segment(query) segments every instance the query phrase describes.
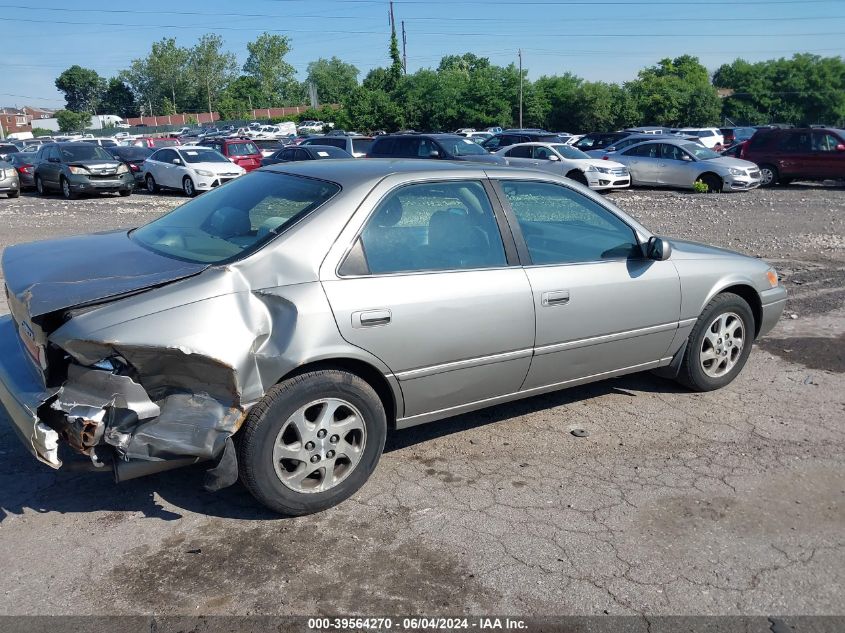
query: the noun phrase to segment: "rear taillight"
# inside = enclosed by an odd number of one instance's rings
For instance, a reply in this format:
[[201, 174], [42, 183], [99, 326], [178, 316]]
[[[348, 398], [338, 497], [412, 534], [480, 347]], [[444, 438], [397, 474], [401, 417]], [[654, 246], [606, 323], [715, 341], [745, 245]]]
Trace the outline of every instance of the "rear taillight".
[[139, 171], [140, 169], [138, 165], [134, 163], [129, 163], [129, 167], [131, 171]]
[[31, 174], [32, 172], [32, 165], [26, 164], [28, 165], [23, 165], [17, 168], [17, 172], [24, 174]]
[[608, 155], [603, 155], [602, 158], [604, 160], [609, 160]]

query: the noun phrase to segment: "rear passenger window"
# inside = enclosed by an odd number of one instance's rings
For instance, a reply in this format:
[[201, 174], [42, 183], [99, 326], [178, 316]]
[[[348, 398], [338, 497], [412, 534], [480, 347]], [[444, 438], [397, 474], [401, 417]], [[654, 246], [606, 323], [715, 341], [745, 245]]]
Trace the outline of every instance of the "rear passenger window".
[[521, 181], [502, 181], [501, 185], [517, 220], [533, 264], [585, 263], [603, 260], [642, 256], [634, 230], [613, 214], [594, 201], [579, 193], [562, 186], [548, 183]]
[[488, 196], [481, 183], [473, 181], [462, 182], [428, 183], [403, 187], [389, 194], [379, 205], [369, 220], [361, 236], [361, 240], [368, 268], [371, 274], [485, 268], [506, 266], [506, 259], [502, 240]]
[[781, 150], [789, 152], [806, 152], [810, 151], [811, 145], [810, 136], [810, 132], [789, 132], [782, 141], [780, 146]]
[[647, 144], [638, 145], [631, 148], [624, 152], [623, 155], [650, 158], [659, 158], [659, 143], [645, 143]]
[[532, 158], [532, 146], [518, 146], [506, 152], [506, 156], [510, 158]]

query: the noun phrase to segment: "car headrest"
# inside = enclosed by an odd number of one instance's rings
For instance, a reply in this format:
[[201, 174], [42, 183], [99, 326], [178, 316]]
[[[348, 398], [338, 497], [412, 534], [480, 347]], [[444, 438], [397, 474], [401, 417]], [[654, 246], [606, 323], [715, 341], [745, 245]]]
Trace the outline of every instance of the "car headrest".
[[251, 228], [251, 222], [248, 214], [245, 210], [233, 207], [222, 207], [213, 213], [208, 222], [208, 228], [209, 232], [223, 238], [245, 235], [249, 233]]

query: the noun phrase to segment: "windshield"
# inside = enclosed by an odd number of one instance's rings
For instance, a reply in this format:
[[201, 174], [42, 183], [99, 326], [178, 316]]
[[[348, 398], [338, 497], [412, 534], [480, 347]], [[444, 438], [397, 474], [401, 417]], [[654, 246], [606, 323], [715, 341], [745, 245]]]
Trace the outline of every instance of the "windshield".
[[252, 155], [260, 153], [256, 145], [252, 142], [228, 144], [228, 154], [231, 156], [239, 156]]
[[445, 148], [447, 152], [454, 156], [486, 155], [488, 152], [470, 139], [461, 137], [462, 138], [455, 138], [439, 139], [440, 144]]
[[701, 145], [694, 143], [687, 143], [680, 146], [685, 150], [694, 156], [697, 160], [706, 160], [720, 157], [721, 155]]
[[168, 214], [130, 233], [130, 237], [139, 244], [157, 253], [189, 262], [215, 264], [239, 258], [252, 252], [307, 214], [320, 206], [340, 191], [340, 187], [333, 183], [285, 174], [257, 171], [236, 179], [177, 208]]
[[560, 144], [551, 146], [564, 158], [581, 160], [584, 159], [590, 159], [591, 157], [579, 149], [567, 145]]
[[312, 146], [312, 156], [317, 159], [334, 158], [351, 158], [352, 156], [346, 151], [336, 147], [330, 146]]
[[143, 160], [152, 154], [153, 150], [149, 148], [137, 147], [116, 147], [109, 150], [113, 155], [123, 160]]
[[365, 154], [369, 152], [373, 143], [373, 139], [366, 138], [364, 139], [352, 139], [352, 151], [358, 153], [363, 153]]
[[170, 147], [179, 145], [180, 143], [178, 139], [156, 138], [152, 140], [153, 146], [157, 148], [166, 147]]
[[222, 163], [230, 162], [228, 159], [215, 150], [209, 149], [198, 149], [180, 150], [180, 153], [183, 159], [188, 163], [213, 163], [217, 162]]
[[102, 160], [113, 161], [114, 159], [109, 153], [97, 145], [85, 143], [77, 143], [59, 146], [64, 161], [77, 161]]
[[613, 145], [614, 142], [625, 137], [625, 134], [618, 134], [614, 135], [607, 134], [603, 135], [587, 135], [575, 143], [574, 146], [579, 149], [586, 150], [592, 150], [601, 149]]

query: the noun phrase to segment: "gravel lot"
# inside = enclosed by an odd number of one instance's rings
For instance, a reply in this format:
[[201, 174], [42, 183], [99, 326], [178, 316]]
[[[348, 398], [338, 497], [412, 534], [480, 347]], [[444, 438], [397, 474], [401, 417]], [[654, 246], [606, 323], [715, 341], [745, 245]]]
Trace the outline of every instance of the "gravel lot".
[[[776, 265], [791, 293], [784, 320], [756, 347], [742, 375], [725, 390], [695, 395], [648, 374], [631, 376], [514, 403], [394, 434], [374, 478], [351, 500], [317, 516], [283, 521], [264, 512], [239, 485], [213, 495], [201, 491], [202, 469], [177, 471], [116, 486], [107, 475], [51, 471], [28, 457], [5, 422], [0, 423], [0, 612], [6, 614], [408, 614], [504, 613], [523, 614], [845, 614], [845, 240], [845, 188], [794, 185], [787, 188], [711, 196], [640, 190], [616, 192], [608, 197], [660, 234], [699, 240], [764, 257]], [[0, 248], [19, 242], [143, 223], [185, 200], [177, 195], [149, 196], [141, 192], [127, 199], [0, 199]], [[573, 437], [574, 427], [589, 430], [589, 438]]]

